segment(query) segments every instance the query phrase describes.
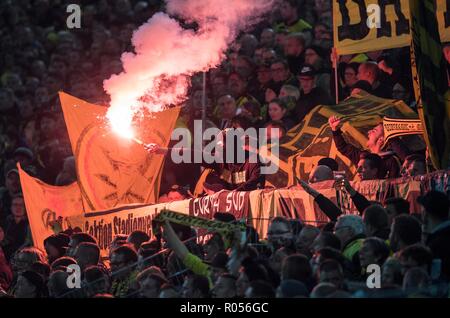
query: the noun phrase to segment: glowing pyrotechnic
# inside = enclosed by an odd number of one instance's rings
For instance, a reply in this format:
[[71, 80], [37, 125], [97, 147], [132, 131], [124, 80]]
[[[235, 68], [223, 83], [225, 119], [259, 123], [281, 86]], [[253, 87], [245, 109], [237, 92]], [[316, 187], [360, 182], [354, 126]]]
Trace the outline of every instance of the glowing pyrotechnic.
[[110, 123], [112, 130], [119, 135], [124, 138], [131, 139], [134, 137], [134, 132], [132, 126], [131, 127], [133, 115], [131, 108], [125, 107], [111, 107], [107, 113], [107, 117]]
[[[134, 32], [132, 39], [135, 53], [129, 52], [124, 53], [121, 58], [124, 71], [104, 81], [104, 88], [111, 97], [111, 104], [107, 116], [115, 132], [125, 137], [133, 136], [132, 124], [133, 116], [144, 109], [151, 112], [160, 111], [171, 105], [178, 105], [185, 100], [190, 83], [189, 77], [196, 72], [205, 71], [220, 64], [224, 57], [224, 53], [229, 45], [234, 41], [239, 32], [256, 23], [262, 14], [269, 11], [273, 4], [274, 0], [234, 0], [222, 1], [200, 0], [166, 0], [167, 13], [157, 13]], [[197, 32], [191, 29], [184, 29], [176, 20], [171, 18], [168, 14], [180, 17], [188, 23], [196, 22], [198, 26]]]

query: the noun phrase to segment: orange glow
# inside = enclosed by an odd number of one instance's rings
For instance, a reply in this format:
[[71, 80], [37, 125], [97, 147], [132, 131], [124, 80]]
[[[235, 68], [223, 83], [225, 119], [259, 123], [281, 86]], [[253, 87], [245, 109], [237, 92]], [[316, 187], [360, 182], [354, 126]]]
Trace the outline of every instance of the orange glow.
[[120, 136], [127, 139], [131, 139], [134, 138], [134, 131], [132, 127], [132, 123], [133, 113], [131, 107], [110, 107], [106, 115], [110, 123], [112, 130]]

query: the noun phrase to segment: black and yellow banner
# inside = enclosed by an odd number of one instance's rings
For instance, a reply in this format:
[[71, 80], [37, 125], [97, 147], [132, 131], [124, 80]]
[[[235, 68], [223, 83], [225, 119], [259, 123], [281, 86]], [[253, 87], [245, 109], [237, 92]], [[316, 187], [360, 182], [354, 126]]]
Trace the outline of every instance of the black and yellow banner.
[[[296, 219], [313, 225], [329, 221], [314, 201], [313, 197], [307, 193], [298, 185], [288, 189], [258, 190], [249, 192], [223, 191], [225, 197], [241, 198], [244, 202], [239, 206], [244, 210], [243, 214], [232, 208], [228, 210], [210, 210], [211, 213], [203, 214], [201, 218], [193, 216], [197, 214], [193, 199], [157, 204], [140, 204], [126, 205], [107, 210], [84, 213], [81, 207], [80, 193], [72, 190], [76, 184], [65, 187], [52, 187], [32, 178], [21, 172], [21, 180], [26, 201], [29, 219], [35, 245], [43, 249], [43, 240], [52, 233], [51, 223], [61, 218], [64, 229], [77, 227], [95, 237], [100, 247], [102, 256], [107, 257], [112, 243], [116, 235], [127, 235], [136, 230], [141, 230], [153, 237], [153, 221], [166, 219], [170, 221], [212, 231], [229, 232], [236, 228], [243, 229], [243, 224], [231, 224], [213, 220], [215, 213], [220, 212], [233, 213], [237, 219], [242, 219], [256, 229], [261, 239], [266, 237], [268, 227], [271, 219], [278, 216]], [[352, 186], [370, 200], [382, 202], [392, 196], [401, 197], [411, 202], [411, 213], [420, 213], [420, 207], [417, 202], [416, 198], [432, 188], [443, 191], [448, 188], [449, 178], [448, 170], [429, 174], [415, 180], [411, 178], [405, 179], [376, 180], [357, 182], [352, 182]], [[357, 213], [350, 198], [333, 187], [333, 182], [325, 181], [314, 184], [314, 188], [340, 206], [345, 213]], [[205, 201], [214, 202], [217, 195], [205, 197]], [[197, 240], [201, 239], [199, 233]], [[44, 199], [41, 203], [39, 198]]]
[[[409, 46], [411, 42], [411, 31], [410, 8], [409, 0], [333, 0], [333, 13], [334, 45], [337, 49], [338, 55], [352, 54], [394, 48]], [[440, 36], [442, 42], [450, 41], [450, 1], [446, 0], [435, 0], [437, 4], [437, 9], [433, 14], [437, 17]]]
[[[310, 172], [322, 157], [331, 157], [338, 162], [340, 170], [344, 171], [350, 179], [357, 170], [350, 160], [337, 150], [332, 138], [332, 133], [327, 120], [333, 115], [340, 117], [343, 123], [342, 129], [345, 139], [356, 146], [362, 149], [366, 147], [367, 139], [367, 132], [382, 121], [385, 116], [398, 119], [417, 119], [417, 114], [401, 100], [389, 100], [364, 93], [360, 95], [353, 96], [338, 104], [331, 106], [319, 105], [310, 112], [301, 123], [290, 130], [281, 142], [279, 153], [279, 168], [278, 173], [266, 176], [266, 185], [277, 187], [290, 186], [296, 184], [295, 176], [306, 181]], [[422, 136], [408, 136], [407, 145], [412, 150], [423, 150], [425, 146]]]
[[384, 140], [386, 144], [390, 139], [401, 136], [418, 134], [422, 135], [424, 132], [422, 123], [420, 119], [398, 119], [386, 117], [383, 118]]
[[443, 57], [438, 30], [438, 25], [436, 17], [434, 13], [436, 9], [434, 0], [411, 0], [410, 3], [412, 26], [412, 55], [413, 80], [418, 106], [419, 116], [425, 129], [424, 137], [427, 144], [430, 156], [434, 166], [438, 169], [443, 169], [447, 168], [449, 164], [450, 146], [450, 105], [447, 74], [447, 64]]
[[159, 221], [162, 222], [166, 220], [170, 222], [193, 227], [205, 229], [211, 232], [216, 232], [226, 234], [232, 233], [237, 230], [240, 231], [245, 231], [246, 229], [245, 224], [239, 223], [233, 223], [225, 222], [204, 218], [188, 215], [181, 213], [173, 211], [168, 210], [164, 210], [156, 216], [155, 221]]

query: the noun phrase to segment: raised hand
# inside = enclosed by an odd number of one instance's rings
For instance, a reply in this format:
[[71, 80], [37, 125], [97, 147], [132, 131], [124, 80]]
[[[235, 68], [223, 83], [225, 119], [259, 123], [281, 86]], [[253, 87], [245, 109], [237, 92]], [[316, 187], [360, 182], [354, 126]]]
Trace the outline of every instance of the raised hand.
[[342, 181], [342, 183], [344, 187], [350, 195], [350, 196], [354, 196], [356, 193], [356, 191], [351, 185], [347, 178], [343, 178]]
[[160, 146], [154, 143], [150, 143], [148, 144], [144, 144], [143, 146], [145, 150], [149, 153], [154, 153], [158, 152], [158, 151], [160, 148]]
[[331, 116], [333, 117], [330, 117], [328, 121], [330, 126], [332, 130], [332, 131], [336, 131], [338, 128], [341, 122], [341, 119], [336, 116]]

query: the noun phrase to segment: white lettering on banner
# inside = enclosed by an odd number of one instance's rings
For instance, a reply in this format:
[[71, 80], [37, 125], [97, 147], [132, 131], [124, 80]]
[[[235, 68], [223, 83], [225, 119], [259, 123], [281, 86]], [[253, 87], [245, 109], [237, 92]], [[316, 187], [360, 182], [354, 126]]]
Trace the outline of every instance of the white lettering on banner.
[[240, 211], [243, 207], [245, 202], [245, 193], [243, 192], [229, 192], [226, 198], [226, 212]]
[[225, 212], [234, 214], [237, 212], [241, 212], [244, 208], [246, 200], [246, 192], [238, 191], [230, 191], [226, 192], [223, 192], [210, 196], [200, 198], [192, 200], [192, 212], [194, 216], [207, 217], [212, 216], [218, 212]]
[[194, 199], [193, 204], [193, 212], [194, 216], [199, 216], [199, 215], [203, 217], [206, 215], [210, 215], [214, 213], [219, 211], [220, 207], [220, 205], [219, 198], [215, 195], [211, 196], [209, 196], [200, 198], [198, 199]]

